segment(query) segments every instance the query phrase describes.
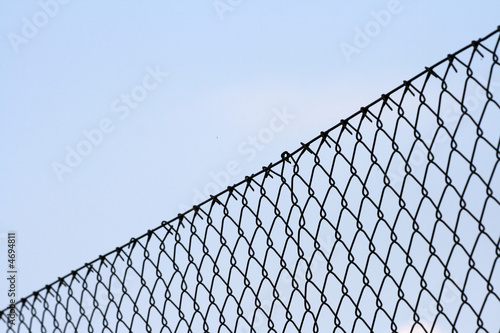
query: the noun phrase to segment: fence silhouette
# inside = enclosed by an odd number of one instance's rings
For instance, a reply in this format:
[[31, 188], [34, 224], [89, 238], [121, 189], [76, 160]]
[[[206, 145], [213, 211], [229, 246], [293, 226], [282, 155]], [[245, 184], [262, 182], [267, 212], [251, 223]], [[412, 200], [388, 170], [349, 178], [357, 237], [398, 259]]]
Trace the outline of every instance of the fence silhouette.
[[500, 106], [497, 99], [500, 89], [500, 64], [498, 60], [499, 29], [447, 57], [307, 143], [292, 153], [284, 152], [281, 159], [188, 211], [87, 264], [19, 301], [15, 306], [16, 325], [8, 325], [9, 307], [0, 314], [1, 324], [9, 332], [370, 332], [498, 332], [500, 328], [500, 266], [500, 175]]

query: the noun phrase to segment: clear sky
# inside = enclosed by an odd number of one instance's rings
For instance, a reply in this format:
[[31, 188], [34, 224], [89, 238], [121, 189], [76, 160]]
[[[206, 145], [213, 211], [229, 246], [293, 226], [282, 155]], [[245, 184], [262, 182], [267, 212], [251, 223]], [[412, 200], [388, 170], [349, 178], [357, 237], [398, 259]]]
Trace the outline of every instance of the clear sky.
[[[495, 29], [499, 23], [500, 2], [496, 1], [227, 1], [84, 1], [28, 0], [0, 2], [0, 157], [0, 239], [4, 245], [7, 231], [16, 231], [18, 236], [19, 294], [26, 295], [100, 255], [113, 249], [204, 199], [206, 192], [214, 193], [277, 160], [283, 151], [292, 150], [319, 133], [442, 58]], [[7, 296], [2, 291], [0, 303], [6, 305]]]

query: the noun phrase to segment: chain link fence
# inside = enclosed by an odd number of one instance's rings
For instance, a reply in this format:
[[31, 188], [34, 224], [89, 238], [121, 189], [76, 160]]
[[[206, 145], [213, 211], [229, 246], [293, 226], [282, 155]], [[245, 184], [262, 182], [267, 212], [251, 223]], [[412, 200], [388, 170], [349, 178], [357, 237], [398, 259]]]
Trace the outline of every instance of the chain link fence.
[[[499, 27], [496, 31], [444, 59], [310, 141], [292, 153], [284, 152], [281, 159], [188, 211], [102, 256], [28, 296], [1, 313], [1, 324], [7, 332], [451, 332], [500, 332], [500, 294], [500, 174], [500, 107], [497, 96], [500, 92]], [[16, 324], [8, 324], [12, 314]]]

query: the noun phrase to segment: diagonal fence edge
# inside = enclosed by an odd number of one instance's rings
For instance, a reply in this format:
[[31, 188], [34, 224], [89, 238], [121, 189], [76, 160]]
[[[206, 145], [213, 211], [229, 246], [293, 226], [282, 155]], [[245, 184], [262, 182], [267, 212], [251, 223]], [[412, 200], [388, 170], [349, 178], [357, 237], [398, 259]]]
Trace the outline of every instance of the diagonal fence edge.
[[[353, 329], [358, 325], [375, 328], [378, 310], [388, 318], [392, 330], [396, 329], [395, 323], [398, 309], [406, 305], [414, 315], [413, 320], [420, 323], [422, 318], [415, 315], [422, 298], [428, 297], [437, 303], [437, 314], [455, 329], [458, 322], [458, 315], [454, 318], [443, 313], [441, 297], [429, 292], [430, 296], [424, 296], [425, 292], [415, 296], [415, 307], [403, 296], [399, 296], [401, 301], [394, 306], [394, 316], [390, 314], [379, 305], [385, 280], [391, 280], [398, 290], [402, 290], [404, 277], [412, 271], [421, 278], [420, 283], [421, 290], [425, 291], [429, 288], [421, 282], [436, 256], [434, 241], [436, 232], [441, 226], [453, 234], [453, 242], [448, 259], [450, 263], [459, 249], [469, 255], [469, 264], [477, 245], [484, 238], [488, 239], [488, 246], [494, 246], [497, 258], [493, 262], [489, 277], [475, 268], [474, 263], [466, 273], [459, 273], [466, 276], [463, 289], [457, 283], [449, 282], [454, 288], [445, 284], [450, 280], [448, 271], [449, 264], [443, 259], [436, 259], [444, 268], [445, 279], [438, 294], [444, 294], [443, 290], [457, 288], [459, 295], [453, 295], [463, 301], [457, 313], [470, 309], [477, 318], [477, 326], [484, 329], [484, 323], [481, 324], [481, 313], [488, 303], [484, 301], [479, 311], [469, 304], [467, 298], [464, 300], [465, 291], [469, 277], [477, 273], [486, 283], [487, 299], [496, 299], [500, 304], [500, 299], [491, 281], [496, 277], [494, 268], [500, 254], [500, 238], [496, 239], [481, 229], [482, 222], [489, 205], [499, 204], [498, 200], [493, 194], [494, 178], [497, 162], [487, 162], [493, 164], [489, 179], [477, 172], [478, 167], [473, 163], [477, 151], [483, 150], [489, 153], [496, 151], [497, 159], [500, 154], [500, 138], [496, 143], [485, 136], [482, 127], [487, 127], [487, 123], [482, 123], [489, 105], [500, 106], [493, 98], [492, 90], [492, 75], [494, 67], [499, 65], [497, 51], [499, 41], [497, 40], [492, 50], [483, 44], [500, 32], [500, 27], [495, 31], [452, 54], [389, 92], [331, 128], [323, 132], [291, 153], [284, 152], [280, 160], [265, 167], [260, 171], [231, 186], [169, 221], [163, 221], [161, 225], [136, 238], [132, 238], [130, 242], [107, 253], [77, 269], [16, 303], [16, 311], [19, 311], [19, 320], [25, 322], [21, 311], [28, 305], [34, 310], [36, 302], [43, 302], [44, 314], [49, 313], [55, 319], [58, 311], [51, 311], [49, 307], [62, 308], [71, 318], [69, 300], [65, 306], [58, 292], [63, 288], [70, 290], [75, 283], [83, 286], [82, 295], [87, 295], [95, 301], [95, 296], [85, 284], [85, 279], [91, 274], [96, 274], [95, 290], [104, 289], [108, 290], [108, 306], [104, 313], [94, 301], [90, 317], [81, 312], [82, 296], [77, 300], [70, 291], [68, 299], [74, 299], [80, 306], [79, 313], [87, 319], [89, 327], [92, 327], [92, 321], [99, 311], [103, 322], [107, 322], [109, 303], [121, 305], [129, 299], [133, 305], [130, 312], [145, 323], [147, 331], [152, 331], [149, 314], [145, 316], [135, 309], [138, 303], [149, 303], [148, 313], [153, 310], [158, 312], [163, 327], [169, 326], [166, 316], [161, 315], [162, 311], [157, 308], [154, 296], [155, 286], [150, 290], [144, 276], [156, 276], [155, 287], [163, 276], [161, 260], [162, 256], [168, 257], [173, 266], [173, 277], [180, 276], [181, 293], [178, 297], [182, 304], [175, 304], [172, 300], [170, 284], [165, 284], [165, 298], [179, 314], [179, 320], [174, 331], [178, 331], [182, 322], [189, 328], [199, 316], [203, 324], [199, 325], [208, 332], [208, 322], [215, 323], [209, 320], [211, 310], [204, 314], [201, 308], [202, 301], [197, 300], [198, 290], [205, 290], [208, 301], [206, 305], [209, 309], [218, 308], [220, 302], [215, 300], [213, 289], [216, 280], [221, 280], [224, 288], [235, 289], [229, 285], [233, 275], [231, 269], [238, 271], [244, 286], [239, 301], [229, 290], [223, 302], [223, 309], [218, 309], [218, 327], [226, 326], [227, 331], [236, 331], [241, 325], [248, 327], [246, 331], [255, 331], [257, 312], [262, 313], [268, 329], [275, 330], [272, 318], [274, 309], [282, 307], [283, 311], [281, 317], [286, 324], [300, 331], [312, 316], [311, 327], [316, 327], [321, 309], [327, 308], [336, 325], [340, 326], [339, 317], [350, 317], [344, 313], [341, 304], [351, 304], [354, 315], [349, 322]], [[394, 248], [399, 248], [406, 256], [406, 262], [409, 268], [402, 273], [401, 284], [389, 273], [385, 273], [385, 277], [381, 283], [379, 293], [369, 283], [365, 283], [365, 278], [368, 279], [369, 268], [368, 259], [375, 257], [384, 265], [384, 273], [388, 265], [392, 247], [389, 247], [387, 258], [383, 259], [374, 249], [375, 241], [379, 225], [386, 225], [390, 231], [389, 238], [392, 242]], [[422, 236], [421, 227], [416, 221], [424, 205], [434, 206], [436, 221], [432, 230], [423, 239], [429, 247], [430, 258], [421, 269], [413, 269], [414, 263], [408, 261], [411, 246], [418, 235]], [[349, 280], [347, 274], [343, 277], [332, 272], [332, 258], [335, 248], [329, 253], [324, 249], [329, 247], [330, 242], [343, 248], [347, 251], [346, 272], [354, 270], [361, 273], [364, 287], [359, 295], [359, 300], [354, 300], [352, 294], [344, 290]], [[339, 301], [338, 309], [333, 309], [323, 298], [325, 294], [325, 287], [320, 287], [313, 277], [312, 266], [316, 256], [322, 257], [324, 261], [314, 265], [324, 265], [322, 273], [316, 276], [333, 276], [342, 285], [340, 289], [343, 296]], [[268, 308], [264, 309], [259, 297], [261, 288], [267, 283], [271, 284], [270, 294], [278, 293], [281, 275], [288, 275], [292, 288], [288, 306], [281, 301], [279, 296], [273, 296]], [[337, 165], [347, 164], [344, 171], [351, 176], [345, 187], [340, 186], [329, 171], [319, 163], [323, 158], [322, 148], [326, 146], [335, 150], [331, 170], [335, 169]], [[487, 194], [480, 214], [475, 214], [468, 210], [465, 198], [468, 186], [474, 182], [477, 177], [478, 186], [485, 186]], [[480, 231], [471, 250], [462, 245], [458, 233], [461, 216], [477, 221]], [[472, 85], [480, 91], [479, 95], [484, 101], [485, 106], [476, 118], [468, 114], [469, 110], [464, 111], [467, 85]], [[134, 272], [140, 281], [138, 296], [135, 300], [131, 298], [125, 284], [126, 278], [120, 278], [113, 269], [117, 264], [118, 257], [127, 264], [124, 270], [124, 277], [129, 272]], [[213, 265], [210, 274], [206, 273], [205, 276], [214, 275], [210, 287], [202, 282], [204, 278], [199, 274], [193, 277], [197, 284], [194, 295], [188, 291], [187, 276], [192, 266], [200, 273], [203, 269], [203, 260], [213, 261]], [[408, 215], [413, 222], [413, 234], [409, 238], [408, 249], [404, 249], [397, 241], [396, 231], [398, 218]], [[444, 222], [441, 204], [446, 201], [448, 191], [458, 196], [458, 211], [454, 230], [448, 222]], [[448, 129], [440, 113], [440, 106], [443, 99], [457, 102], [460, 106], [460, 112], [455, 115], [459, 120]], [[475, 126], [476, 138], [471, 157], [466, 156], [457, 149], [458, 134], [464, 127], [470, 133]], [[450, 167], [460, 157], [454, 158], [459, 155], [469, 164], [470, 174], [469, 178], [463, 181], [464, 185], [463, 192], [453, 185], [452, 178], [461, 179], [461, 176], [454, 174]], [[370, 289], [378, 308], [371, 323], [359, 314], [362, 296], [366, 289]], [[464, 90], [461, 98], [450, 92], [445, 80], [452, 71], [458, 72], [457, 67], [465, 70]], [[485, 83], [475, 77], [472, 70], [474, 57], [485, 58], [490, 53], [492, 60], [490, 75]], [[426, 113], [436, 118], [436, 131], [425, 141], [417, 127], [421, 119], [418, 115]], [[371, 236], [365, 231], [360, 221], [367, 218], [363, 215], [363, 208], [366, 201], [373, 207], [378, 220]], [[410, 205], [403, 198], [406, 190], [412, 182], [420, 184], [422, 198], [418, 206], [412, 209], [406, 208]], [[423, 92], [431, 80], [442, 83], [438, 99], [438, 112], [434, 111]], [[394, 218], [394, 226], [387, 222], [382, 210], [384, 196], [395, 195], [394, 203], [400, 206]], [[365, 269], [354, 261], [353, 253], [357, 237], [365, 237], [369, 251], [356, 249], [368, 257]], [[431, 197], [430, 191], [424, 185], [428, 179], [437, 180], [438, 176], [429, 176], [433, 172], [444, 174], [443, 193]], [[396, 142], [399, 138], [396, 129], [407, 126], [408, 133], [413, 132], [414, 137], [406, 156], [402, 151], [404, 145]], [[451, 148], [448, 160], [438, 165], [439, 155], [432, 152], [438, 140], [448, 141]], [[341, 227], [346, 219], [351, 219], [358, 229], [354, 234], [352, 244], [345, 242], [340, 234]], [[418, 147], [427, 160], [424, 170], [419, 174], [410, 167], [409, 159], [416, 152]], [[223, 310], [226, 303], [235, 299], [238, 320], [230, 327], [223, 315]], [[304, 302], [303, 314], [298, 324], [291, 317], [295, 293], [301, 294]], [[366, 170], [366, 179], [359, 175], [359, 169], [363, 169], [362, 162], [356, 162], [356, 148], [367, 152], [365, 157], [371, 161], [371, 167]], [[329, 213], [326, 209], [328, 198], [337, 192], [340, 205], [332, 205], [331, 210], [338, 213], [337, 225], [333, 219], [326, 218]], [[282, 223], [284, 238], [283, 251], [280, 253], [273, 242], [273, 230], [278, 228], [279, 223]], [[312, 310], [313, 304], [308, 304], [307, 292], [311, 290], [316, 290], [322, 300], [316, 317]], [[415, 105], [418, 105], [414, 123], [408, 119], [412, 116], [407, 116], [402, 105], [412, 97], [416, 98]], [[252, 288], [249, 277], [251, 273], [250, 264], [257, 261], [257, 269], [262, 271], [262, 278], [257, 287]], [[269, 278], [270, 274], [266, 265], [270, 253], [275, 253], [279, 259], [275, 261], [280, 265], [274, 279]], [[297, 257], [291, 256], [297, 263], [293, 269], [289, 269], [283, 258], [288, 257], [287, 248], [291, 242], [296, 246]], [[349, 208], [349, 200], [356, 202], [360, 200], [349, 192], [356, 182], [362, 195], [358, 213]], [[142, 249], [144, 253], [143, 263], [140, 271], [134, 268], [131, 263], [134, 249]], [[261, 254], [261, 259], [256, 259], [256, 249], [253, 240], [259, 238], [262, 233], [266, 234], [261, 240], [266, 244], [267, 252]], [[271, 178], [282, 181], [274, 184], [278, 189], [277, 199], [272, 201], [265, 189]], [[124, 294], [118, 303], [113, 298], [111, 290], [112, 281], [118, 280]], [[228, 255], [231, 268], [227, 275], [221, 274], [223, 268], [216, 265], [221, 255]], [[254, 294], [255, 311], [241, 307], [245, 294], [250, 292]], [[190, 323], [186, 319], [185, 310], [181, 310], [184, 298], [193, 301], [193, 312]], [[239, 234], [233, 247], [227, 246], [229, 242], [223, 228], [229, 228], [228, 225], [233, 225], [235, 234]], [[381, 136], [387, 141], [393, 151], [389, 153], [379, 152], [376, 143]], [[176, 262], [176, 253], [184, 251], [188, 265], [183, 272]], [[148, 246], [157, 241], [159, 251], [157, 263], [150, 259]], [[328, 241], [318, 242], [325, 223], [331, 226], [332, 235]], [[402, 173], [389, 175], [392, 161], [400, 158], [403, 171]], [[115, 328], [124, 327], [132, 329], [134, 324], [125, 322], [120, 316], [119, 306], [116, 306], [117, 321]], [[312, 171], [310, 182], [300, 174], [300, 163], [307, 163]], [[204, 239], [198, 235], [199, 231], [194, 223], [195, 219], [205, 219], [206, 226]], [[372, 186], [382, 188], [378, 204], [369, 194], [367, 188]], [[195, 243], [199, 245], [198, 253], [202, 254], [201, 265], [196, 265], [192, 256], [193, 251], [191, 247]], [[260, 189], [257, 208], [252, 208], [247, 198], [254, 198], [250, 191], [256, 192], [252, 186]], [[308, 258], [298, 241], [302, 238], [312, 242], [311, 250]], [[248, 221], [256, 221], [255, 229], [247, 229], [241, 224], [244, 214], [250, 214], [252, 218], [244, 217]], [[322, 175], [326, 175], [325, 182], [314, 187], [312, 178], [315, 171]], [[305, 262], [302, 285], [296, 281], [300, 262]], [[174, 237], [175, 242], [171, 251], [172, 255], [167, 251], [165, 241], [166, 237]], [[354, 146], [352, 156], [345, 156], [342, 152], [342, 145]], [[236, 254], [239, 243], [247, 243], [247, 254]], [[388, 112], [387, 107], [397, 115], [396, 120], [386, 119], [380, 120]], [[247, 266], [245, 271], [236, 265], [237, 259], [245, 258]], [[270, 202], [270, 212], [259, 216], [259, 209]], [[389, 124], [394, 121], [394, 132], [393, 136], [383, 125], [384, 121]], [[319, 205], [319, 214], [306, 212], [308, 208], [315, 204]], [[212, 243], [217, 255], [214, 259], [205, 248]], [[469, 62], [465, 63], [459, 58], [467, 51], [471, 51]], [[290, 194], [290, 202], [282, 203], [280, 193]], [[146, 301], [139, 298], [145, 289], [150, 293], [150, 299]], [[241, 198], [241, 208], [235, 208], [231, 198]], [[377, 171], [382, 182], [377, 183], [369, 177]], [[310, 220], [308, 214], [313, 215], [312, 220], [317, 221], [318, 225], [312, 224], [311, 229], [305, 228]], [[230, 214], [231, 209], [239, 209], [239, 220]], [[146, 262], [157, 271], [146, 274]], [[103, 266], [111, 267], [108, 275], [100, 273]], [[1, 312], [0, 316], [5, 323], [8, 308]], [[380, 104], [380, 110], [378, 114], [369, 109]], [[418, 80], [423, 80], [422, 89], [412, 83]], [[438, 73], [437, 67], [447, 65], [444, 73]], [[364, 141], [372, 134], [373, 142], [371, 146]], [[326, 194], [322, 202], [316, 197], [319, 192]], [[211, 214], [218, 214], [222, 217], [216, 223]], [[401, 184], [401, 190], [396, 186], [389, 185], [391, 177], [393, 183]], [[109, 286], [105, 285], [102, 274], [109, 278]], [[57, 300], [55, 305], [48, 301], [49, 295]], [[242, 314], [251, 311], [253, 320]], [[373, 124], [374, 128], [366, 129], [366, 122]], [[382, 167], [381, 160], [387, 160], [387, 168]], [[289, 212], [286, 220], [282, 214], [287, 208]], [[338, 129], [338, 137], [334, 138], [331, 134]], [[264, 226], [264, 220], [270, 221], [270, 227]], [[300, 191], [293, 190], [293, 186], [304, 189]], [[289, 225], [295, 220], [299, 221], [293, 227]], [[40, 321], [40, 326], [44, 328], [43, 317]], [[438, 322], [435, 318], [432, 327], [436, 326]], [[351, 136], [350, 142], [346, 137], [346, 133]], [[208, 237], [212, 229], [215, 235]], [[328, 188], [324, 190], [323, 185], [328, 183]], [[417, 326], [426, 330], [422, 323]], [[185, 243], [181, 242], [182, 238], [189, 240]], [[312, 156], [309, 162], [305, 156]], [[214, 213], [221, 206], [222, 211]], [[417, 277], [407, 278], [417, 281]], [[308, 197], [302, 199], [304, 192]], [[390, 212], [392, 208], [384, 208]], [[105, 323], [104, 328], [110, 330]], [[403, 137], [403, 143], [408, 139]], [[290, 181], [285, 176], [289, 174]], [[60, 327], [58, 322], [54, 327]], [[352, 231], [346, 230], [347, 235]], [[357, 125], [354, 120], [360, 121]], [[216, 237], [219, 243], [215, 244]], [[293, 238], [297, 235], [298, 239]]]

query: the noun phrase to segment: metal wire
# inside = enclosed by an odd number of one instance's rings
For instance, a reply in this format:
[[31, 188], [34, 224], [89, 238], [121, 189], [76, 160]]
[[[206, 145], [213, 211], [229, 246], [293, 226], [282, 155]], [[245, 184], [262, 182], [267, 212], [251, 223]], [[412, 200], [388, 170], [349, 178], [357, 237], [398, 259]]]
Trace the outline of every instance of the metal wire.
[[8, 332], [377, 332], [498, 332], [500, 328], [500, 274], [498, 266], [500, 255], [500, 181], [497, 169], [500, 161], [500, 106], [497, 98], [500, 89], [499, 29], [458, 51], [396, 88], [291, 153], [284, 152], [281, 159], [188, 211], [87, 264], [19, 301], [15, 306], [16, 325], [8, 325], [9, 307], [0, 313], [0, 324]]

